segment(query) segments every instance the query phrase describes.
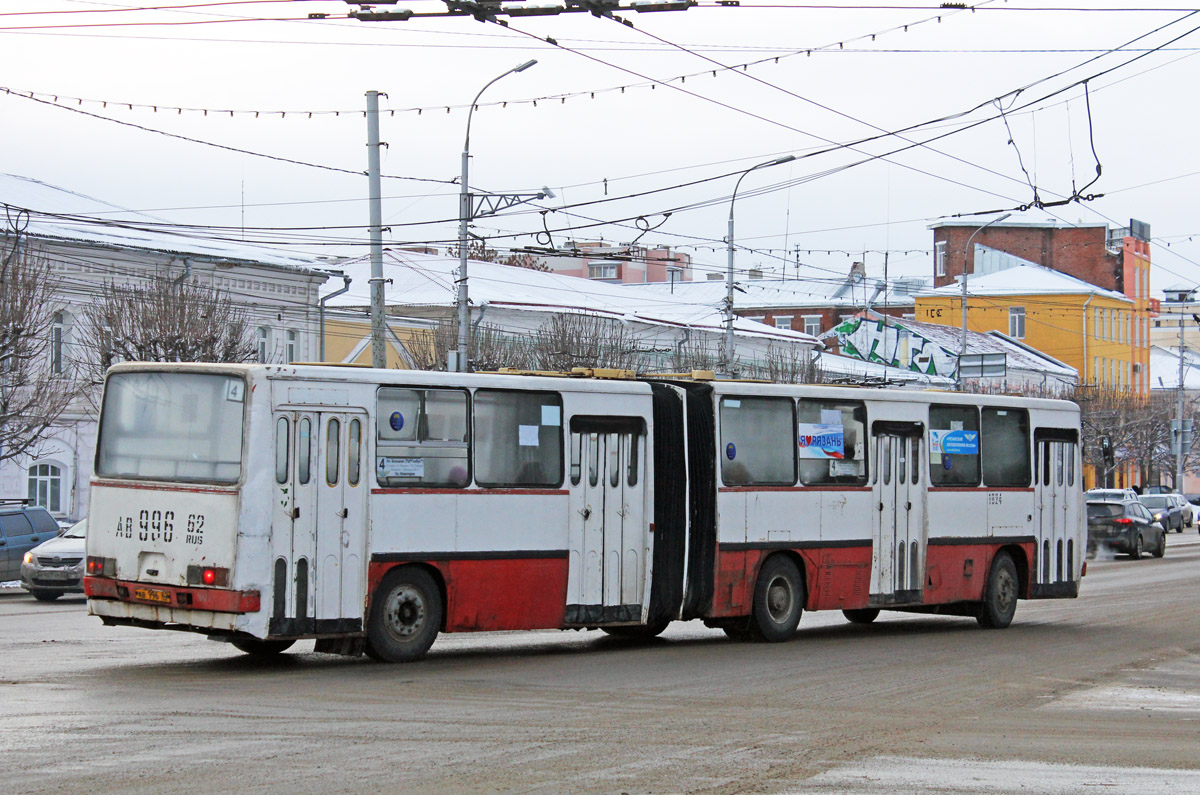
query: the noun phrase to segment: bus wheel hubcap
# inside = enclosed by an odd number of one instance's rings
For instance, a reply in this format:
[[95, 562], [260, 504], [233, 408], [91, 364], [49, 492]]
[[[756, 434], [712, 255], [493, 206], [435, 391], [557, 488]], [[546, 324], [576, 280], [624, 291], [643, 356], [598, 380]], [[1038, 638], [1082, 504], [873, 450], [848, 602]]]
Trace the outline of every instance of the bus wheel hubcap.
[[426, 613], [424, 601], [420, 593], [411, 586], [405, 585], [395, 589], [389, 594], [385, 609], [386, 624], [390, 635], [401, 640], [406, 640], [419, 631], [424, 624]]
[[770, 584], [767, 591], [767, 608], [772, 620], [777, 623], [781, 623], [788, 618], [791, 608], [792, 597], [790, 586], [784, 578], [780, 577], [773, 580]]

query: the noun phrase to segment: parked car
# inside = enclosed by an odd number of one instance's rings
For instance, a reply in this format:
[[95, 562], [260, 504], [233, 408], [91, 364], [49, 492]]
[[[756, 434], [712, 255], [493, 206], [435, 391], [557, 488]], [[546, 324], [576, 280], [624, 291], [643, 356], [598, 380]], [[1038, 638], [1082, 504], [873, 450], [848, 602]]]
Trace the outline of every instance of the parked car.
[[1183, 515], [1179, 503], [1169, 494], [1152, 494], [1144, 495], [1140, 498], [1141, 503], [1148, 509], [1156, 521], [1160, 522], [1166, 531], [1174, 530], [1182, 533], [1183, 521]]
[[1133, 559], [1139, 559], [1146, 550], [1156, 557], [1161, 557], [1165, 554], [1166, 542], [1166, 531], [1161, 523], [1155, 520], [1148, 509], [1138, 500], [1090, 500], [1086, 502], [1088, 521], [1088, 555], [1093, 555], [1101, 547], [1128, 554]]
[[1126, 488], [1093, 488], [1085, 492], [1085, 499], [1090, 500], [1124, 500], [1129, 499], [1136, 500], [1140, 497], [1134, 490]]
[[11, 501], [7, 503], [0, 503], [0, 583], [18, 579], [21, 563], [26, 552], [43, 542], [58, 537], [59, 528], [57, 523], [45, 508], [24, 505], [22, 501]]
[[[1195, 520], [1195, 510], [1192, 504], [1184, 495], [1173, 493], [1168, 495], [1179, 507], [1181, 511], [1183, 526], [1192, 527]], [[1182, 533], [1182, 527], [1178, 530]]]
[[71, 526], [65, 534], [42, 543], [25, 554], [20, 569], [21, 586], [32, 594], [39, 601], [52, 601], [65, 593], [82, 593], [85, 555], [85, 536], [87, 519], [83, 519]]
[[1144, 487], [1143, 492], [1145, 494], [1166, 494], [1171, 492], [1170, 488], [1160, 485], [1152, 485]]

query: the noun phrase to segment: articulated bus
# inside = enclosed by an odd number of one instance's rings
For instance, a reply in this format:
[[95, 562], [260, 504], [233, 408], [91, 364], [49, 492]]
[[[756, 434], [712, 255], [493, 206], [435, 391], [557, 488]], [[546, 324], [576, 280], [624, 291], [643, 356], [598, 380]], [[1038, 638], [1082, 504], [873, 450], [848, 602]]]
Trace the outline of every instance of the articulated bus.
[[315, 639], [317, 651], [408, 662], [424, 655], [440, 632], [534, 629], [599, 629], [616, 636], [651, 638], [673, 621], [698, 619], [736, 639], [782, 641], [794, 635], [803, 610], [841, 610], [852, 623], [871, 623], [882, 609], [972, 616], [986, 629], [1009, 626], [1019, 599], [1077, 597], [1086, 550], [1077, 406], [1069, 402], [1004, 396], [710, 380], [672, 376], [629, 379], [357, 369], [318, 365], [210, 365], [127, 363], [111, 368], [105, 386], [91, 493], [85, 586], [90, 611], [106, 624], [194, 631], [259, 655], [277, 654], [299, 639]]

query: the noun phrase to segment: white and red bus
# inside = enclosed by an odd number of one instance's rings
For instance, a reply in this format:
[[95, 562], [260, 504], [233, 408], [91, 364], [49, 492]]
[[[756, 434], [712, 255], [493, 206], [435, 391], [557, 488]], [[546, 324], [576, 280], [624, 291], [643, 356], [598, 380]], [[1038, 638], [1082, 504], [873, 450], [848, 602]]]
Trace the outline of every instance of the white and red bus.
[[129, 363], [111, 368], [105, 386], [91, 495], [85, 587], [91, 612], [107, 624], [195, 631], [258, 654], [278, 653], [298, 639], [316, 639], [316, 650], [404, 662], [423, 656], [440, 632], [586, 627], [626, 636], [655, 636], [671, 621], [699, 619], [733, 637], [780, 641], [793, 635], [803, 610], [841, 610], [851, 622], [872, 622], [881, 609], [974, 616], [983, 627], [1007, 627], [1020, 599], [1075, 597], [1084, 571], [1085, 533], [1077, 406], [1069, 402], [1004, 396], [678, 379], [612, 379], [358, 369], [315, 365], [204, 365]]

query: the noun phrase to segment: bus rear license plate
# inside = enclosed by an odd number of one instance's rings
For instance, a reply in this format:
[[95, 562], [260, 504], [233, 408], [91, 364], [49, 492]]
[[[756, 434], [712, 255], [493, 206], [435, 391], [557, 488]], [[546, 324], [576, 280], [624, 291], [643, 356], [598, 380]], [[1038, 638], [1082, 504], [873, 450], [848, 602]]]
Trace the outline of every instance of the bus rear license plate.
[[170, 604], [172, 600], [170, 592], [163, 590], [138, 588], [134, 590], [134, 598], [143, 600]]

